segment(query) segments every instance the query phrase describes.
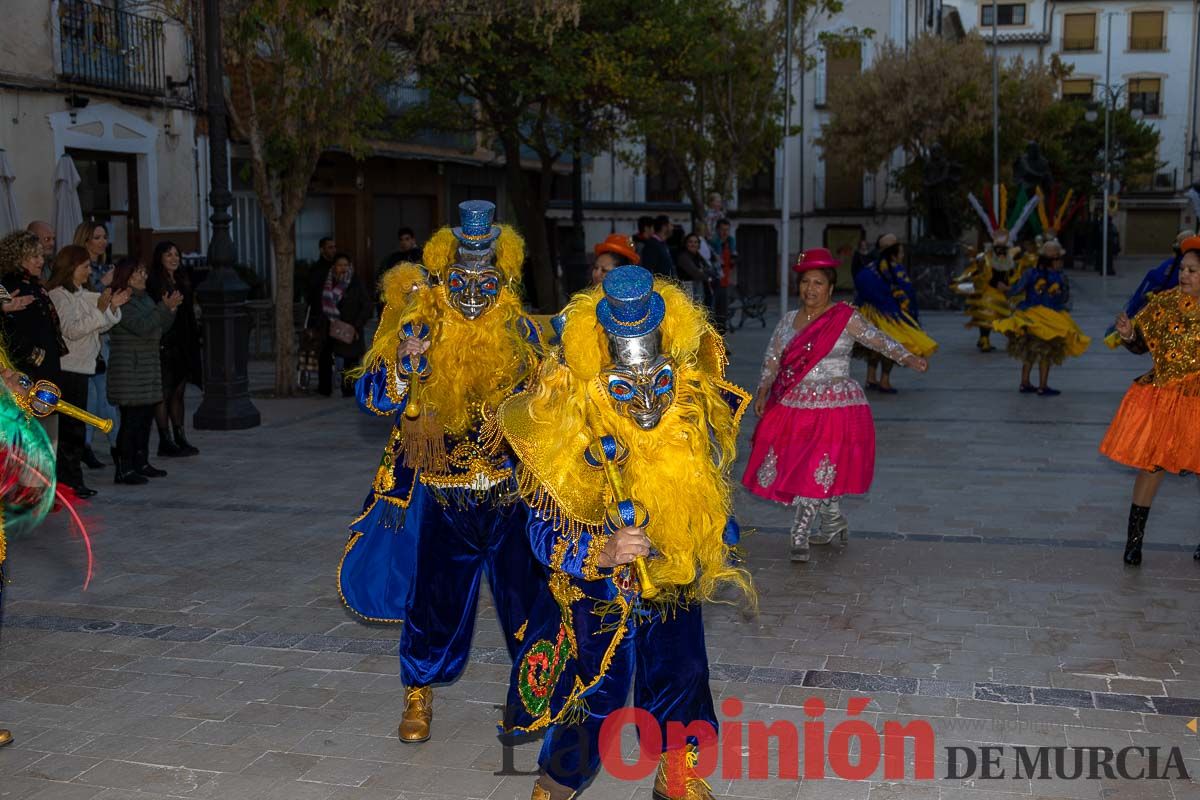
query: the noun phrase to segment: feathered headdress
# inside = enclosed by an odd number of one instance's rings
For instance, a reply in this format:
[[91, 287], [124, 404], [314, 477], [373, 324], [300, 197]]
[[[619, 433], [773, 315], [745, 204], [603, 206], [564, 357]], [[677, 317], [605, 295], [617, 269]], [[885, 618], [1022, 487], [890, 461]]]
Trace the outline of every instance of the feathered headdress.
[[1053, 186], [1048, 199], [1039, 186], [1036, 191], [1040, 203], [1038, 207], [1038, 219], [1043, 233], [1050, 238], [1057, 238], [1058, 234], [1064, 229], [1086, 201], [1086, 197], [1080, 197], [1073, 203], [1074, 190], [1070, 189], [1060, 203], [1058, 196], [1058, 186]]
[[[973, 193], [968, 193], [968, 200], [982, 222], [985, 230], [993, 241], [1003, 238], [1007, 242], [1015, 242], [1021, 230], [1040, 203], [1040, 194], [1025, 201], [1024, 189], [1019, 193], [1013, 210], [1020, 209], [1014, 218], [1010, 218], [1007, 187], [1002, 184], [999, 187], [999, 207], [985, 209]], [[991, 191], [986, 196], [991, 198]], [[1008, 225], [1003, 224], [1007, 221]]]

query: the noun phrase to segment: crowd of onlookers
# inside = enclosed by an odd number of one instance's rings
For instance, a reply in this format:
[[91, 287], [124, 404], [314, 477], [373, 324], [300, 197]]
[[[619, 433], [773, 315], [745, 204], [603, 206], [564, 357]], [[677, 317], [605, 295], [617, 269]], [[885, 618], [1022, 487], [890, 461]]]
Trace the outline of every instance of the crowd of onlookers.
[[199, 451], [188, 442], [185, 431], [184, 398], [187, 384], [201, 385], [201, 341], [192, 282], [174, 242], [162, 241], [155, 248], [149, 265], [135, 257], [124, 257], [111, 264], [107, 226], [99, 222], [82, 222], [73, 233], [71, 243], [56, 250], [56, 232], [45, 222], [37, 221], [0, 239], [0, 283], [5, 291], [0, 309], [0, 331], [12, 367], [35, 380], [47, 380], [60, 387], [62, 400], [114, 421], [114, 431], [105, 435], [69, 416], [56, 414], [40, 419], [57, 450], [57, 481], [83, 499], [97, 493], [85, 483], [83, 468], [100, 469], [107, 465], [96, 454], [97, 437], [108, 439], [116, 484], [137, 485], [168, 474], [149, 462], [151, 423], [158, 425], [158, 457], [195, 456]]

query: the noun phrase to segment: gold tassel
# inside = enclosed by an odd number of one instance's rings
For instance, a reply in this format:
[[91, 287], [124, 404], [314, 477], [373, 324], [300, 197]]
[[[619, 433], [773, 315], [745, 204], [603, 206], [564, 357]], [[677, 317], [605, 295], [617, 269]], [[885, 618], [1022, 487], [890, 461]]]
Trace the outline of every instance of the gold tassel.
[[401, 424], [401, 434], [406, 466], [430, 472], [446, 472], [448, 465], [444, 431], [430, 412], [424, 411], [415, 419], [403, 418]]

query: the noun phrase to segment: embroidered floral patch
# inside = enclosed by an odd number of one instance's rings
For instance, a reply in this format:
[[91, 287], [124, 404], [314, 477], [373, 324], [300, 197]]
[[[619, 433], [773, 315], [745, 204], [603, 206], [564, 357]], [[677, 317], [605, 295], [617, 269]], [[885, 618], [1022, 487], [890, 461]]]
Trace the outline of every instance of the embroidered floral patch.
[[756, 474], [758, 485], [763, 488], [769, 488], [774, 482], [777, 476], [777, 454], [771, 446]]
[[827, 452], [823, 457], [817, 469], [814, 473], [814, 479], [816, 483], [822, 487], [827, 495], [835, 482], [837, 471], [836, 465], [832, 462]]
[[521, 663], [518, 676], [518, 690], [526, 711], [534, 717], [540, 717], [548, 709], [553, 690], [566, 665], [570, 649], [570, 643], [565, 626], [560, 624], [556, 641], [540, 640], [533, 644], [526, 653]]

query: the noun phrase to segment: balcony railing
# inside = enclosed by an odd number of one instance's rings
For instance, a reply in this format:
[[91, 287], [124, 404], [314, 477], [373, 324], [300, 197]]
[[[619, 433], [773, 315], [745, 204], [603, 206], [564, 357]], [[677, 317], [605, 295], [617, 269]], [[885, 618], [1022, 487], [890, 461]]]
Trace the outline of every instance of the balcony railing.
[[1134, 37], [1130, 36], [1128, 51], [1166, 51], [1166, 38], [1161, 36], [1155, 37]]
[[164, 34], [162, 21], [115, 9], [83, 0], [59, 0], [59, 41], [61, 56], [60, 77], [66, 81], [148, 95], [161, 95], [165, 93]]
[[1083, 37], [1064, 37], [1062, 40], [1062, 50], [1065, 52], [1086, 52], [1098, 50], [1098, 41], [1096, 37], [1087, 38]]

